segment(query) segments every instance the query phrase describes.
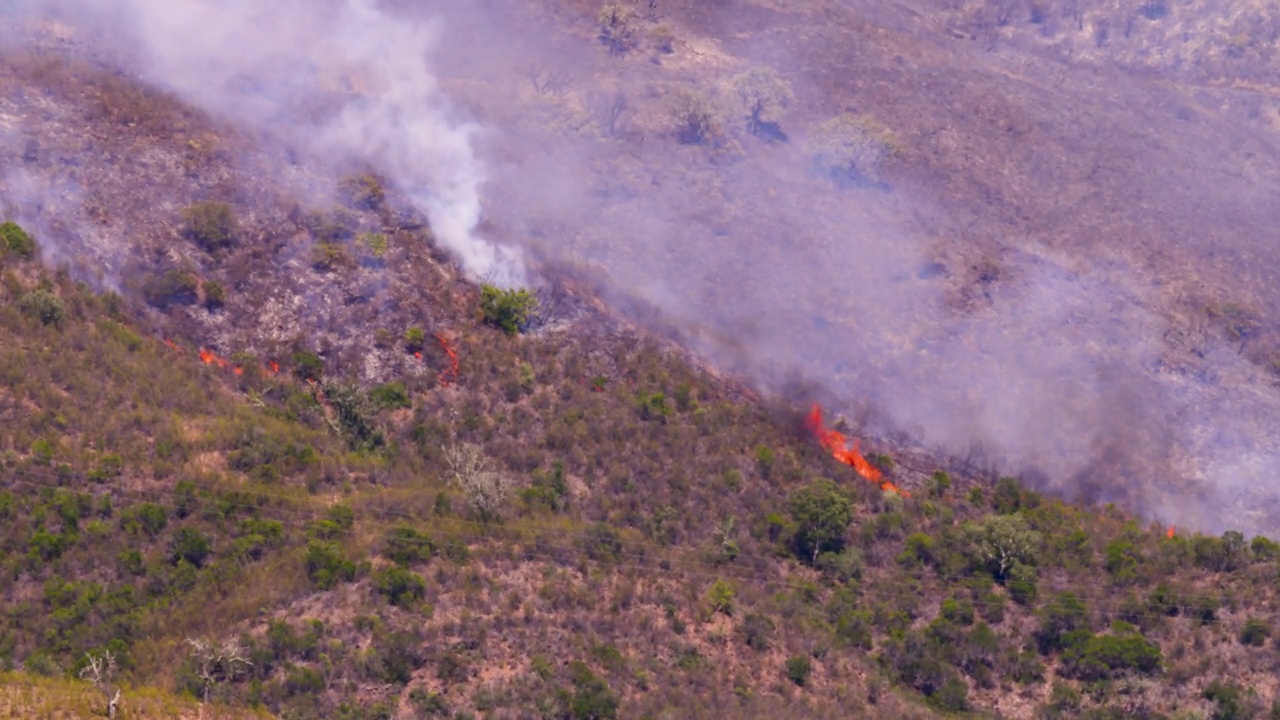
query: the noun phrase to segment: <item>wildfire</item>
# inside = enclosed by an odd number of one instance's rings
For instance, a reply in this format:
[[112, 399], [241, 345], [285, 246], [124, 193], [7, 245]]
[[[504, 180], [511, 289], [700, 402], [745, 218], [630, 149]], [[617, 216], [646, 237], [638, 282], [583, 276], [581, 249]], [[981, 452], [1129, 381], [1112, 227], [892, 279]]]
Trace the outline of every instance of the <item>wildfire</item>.
[[272, 374], [278, 374], [280, 369], [279, 363], [273, 360], [272, 360], [267, 363], [269, 369]]
[[220, 368], [226, 369], [231, 365], [225, 360], [212, 351], [204, 348], [200, 348], [199, 355], [201, 362], [207, 365], [215, 365]]
[[183, 354], [183, 349], [171, 340], [166, 337], [163, 342], [172, 350], [179, 354]]
[[1166, 536], [1171, 539], [1175, 537], [1176, 533], [1176, 530], [1174, 526], [1169, 526], [1166, 533]]
[[[456, 380], [459, 373], [459, 360], [456, 352], [446, 337], [442, 333], [437, 333], [435, 337], [445, 352], [450, 361], [450, 366], [448, 373], [452, 380]], [[446, 378], [446, 371], [441, 371], [439, 377], [439, 381], [442, 386], [447, 386], [451, 380]]]
[[818, 440], [821, 446], [829, 451], [835, 459], [852, 467], [865, 479], [879, 485], [883, 491], [891, 491], [903, 496], [909, 497], [910, 493], [899, 488], [891, 482], [883, 478], [883, 473], [875, 467], [860, 453], [858, 440], [855, 438], [851, 448], [842, 432], [823, 428], [821, 407], [814, 403], [807, 418], [806, 425]]

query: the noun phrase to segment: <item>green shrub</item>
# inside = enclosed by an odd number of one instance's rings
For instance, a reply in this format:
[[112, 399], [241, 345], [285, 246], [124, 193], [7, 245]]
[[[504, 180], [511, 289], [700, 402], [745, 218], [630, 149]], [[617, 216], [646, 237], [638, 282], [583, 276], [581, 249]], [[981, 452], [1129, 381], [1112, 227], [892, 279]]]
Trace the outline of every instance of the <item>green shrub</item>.
[[181, 527], [175, 534], [170, 555], [170, 559], [175, 565], [183, 561], [187, 562], [198, 568], [202, 566], [212, 551], [212, 545], [209, 539], [197, 530], [187, 527]]
[[381, 407], [392, 409], [407, 408], [411, 406], [411, 399], [403, 383], [396, 381], [373, 387], [369, 392], [371, 400]]
[[323, 590], [332, 588], [341, 582], [349, 582], [355, 579], [356, 572], [355, 563], [349, 560], [340, 545], [332, 542], [314, 540], [308, 543], [304, 562], [307, 575], [317, 587]]
[[379, 210], [385, 202], [385, 192], [377, 178], [368, 173], [343, 179], [339, 186], [348, 204], [355, 208], [362, 210]]
[[409, 327], [405, 332], [403, 337], [406, 349], [410, 352], [419, 352], [424, 348], [426, 336], [425, 332], [422, 328], [416, 327]]
[[1077, 637], [1072, 634], [1080, 630], [1087, 630], [1089, 622], [1088, 611], [1081, 599], [1073, 592], [1064, 592], [1056, 596], [1039, 611], [1039, 626], [1034, 635], [1041, 653], [1046, 654], [1063, 650]]
[[386, 568], [376, 573], [373, 580], [376, 590], [393, 605], [403, 608], [408, 608], [414, 603], [424, 600], [426, 589], [426, 584], [422, 577], [397, 565]]
[[1090, 637], [1082, 642], [1077, 642], [1063, 653], [1063, 666], [1069, 675], [1088, 681], [1108, 679], [1127, 672], [1150, 674], [1159, 670], [1161, 663], [1161, 653], [1159, 647], [1134, 631], [1127, 630], [1115, 633]]
[[748, 613], [744, 617], [739, 628], [739, 632], [745, 644], [756, 651], [766, 651], [769, 647], [770, 639], [775, 629], [775, 625], [771, 619], [765, 615], [758, 613]]
[[291, 359], [294, 365], [294, 373], [297, 378], [301, 380], [319, 380], [323, 372], [323, 363], [318, 356], [313, 353], [306, 351], [294, 352]]
[[161, 275], [152, 277], [145, 282], [142, 289], [143, 296], [147, 303], [163, 310], [173, 305], [191, 305], [197, 301], [200, 284], [199, 278], [193, 273], [185, 270], [169, 270]]
[[7, 221], [0, 225], [0, 255], [9, 254], [25, 259], [32, 259], [35, 255], [37, 247], [35, 241], [22, 227], [11, 221]]
[[786, 677], [797, 686], [804, 687], [807, 683], [811, 674], [812, 668], [810, 659], [806, 656], [802, 655], [797, 655], [787, 659], [784, 664], [784, 672]]
[[1261, 647], [1271, 635], [1271, 628], [1269, 624], [1266, 620], [1258, 618], [1248, 618], [1244, 624], [1239, 634], [1239, 641], [1243, 644], [1249, 646]]
[[832, 480], [820, 478], [791, 493], [790, 508], [796, 523], [795, 541], [797, 550], [803, 558], [815, 563], [821, 552], [839, 552], [843, 549], [846, 530], [852, 518], [852, 506], [847, 496]]
[[43, 324], [57, 326], [61, 324], [66, 315], [65, 307], [61, 298], [53, 292], [43, 289], [38, 289], [22, 296], [18, 303], [19, 309], [24, 313], [36, 319]]
[[1259, 535], [1254, 537], [1250, 544], [1251, 551], [1256, 559], [1263, 561], [1271, 561], [1280, 558], [1280, 544], [1277, 543], [1264, 536]]
[[216, 310], [225, 306], [226, 298], [226, 292], [224, 286], [217, 281], [207, 280], [202, 285], [205, 297], [205, 306], [210, 310]]
[[617, 718], [619, 701], [606, 682], [592, 672], [588, 666], [580, 661], [572, 661], [569, 666], [570, 678], [574, 691], [569, 701], [569, 714], [572, 720], [613, 720]]
[[1248, 720], [1258, 715], [1257, 700], [1255, 694], [1236, 684], [1215, 680], [1206, 687], [1202, 694], [1203, 698], [1215, 704], [1211, 720]]
[[532, 320], [538, 305], [537, 299], [530, 291], [523, 289], [509, 289], [505, 290], [485, 283], [482, 287], [480, 310], [484, 321], [501, 329], [509, 335], [515, 335], [527, 326]]
[[352, 267], [354, 263], [346, 247], [342, 243], [322, 241], [316, 243], [311, 249], [311, 264], [315, 269], [325, 272], [332, 272], [344, 268]]
[[719, 612], [729, 615], [733, 615], [736, 590], [730, 582], [723, 580], [716, 580], [707, 591], [707, 599], [712, 612]]
[[213, 252], [229, 247], [234, 244], [237, 232], [237, 221], [233, 210], [229, 204], [221, 202], [202, 202], [190, 206], [183, 211], [184, 235], [195, 242], [208, 252]]

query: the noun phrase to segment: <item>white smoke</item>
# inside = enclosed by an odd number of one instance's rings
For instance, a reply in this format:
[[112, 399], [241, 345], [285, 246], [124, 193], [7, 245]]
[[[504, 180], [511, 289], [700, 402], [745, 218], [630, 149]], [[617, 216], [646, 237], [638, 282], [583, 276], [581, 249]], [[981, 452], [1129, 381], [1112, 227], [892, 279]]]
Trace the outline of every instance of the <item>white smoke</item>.
[[486, 171], [472, 148], [480, 127], [462, 119], [441, 88], [428, 63], [439, 25], [389, 15], [370, 0], [35, 0], [29, 4], [35, 11], [59, 11], [90, 22], [106, 45], [135, 56], [142, 79], [168, 89], [203, 110], [264, 134], [280, 137], [334, 163], [366, 163], [383, 173], [430, 220], [438, 242], [457, 255], [466, 273], [504, 285], [519, 284], [524, 274], [521, 257], [476, 235], [481, 216], [480, 194]]

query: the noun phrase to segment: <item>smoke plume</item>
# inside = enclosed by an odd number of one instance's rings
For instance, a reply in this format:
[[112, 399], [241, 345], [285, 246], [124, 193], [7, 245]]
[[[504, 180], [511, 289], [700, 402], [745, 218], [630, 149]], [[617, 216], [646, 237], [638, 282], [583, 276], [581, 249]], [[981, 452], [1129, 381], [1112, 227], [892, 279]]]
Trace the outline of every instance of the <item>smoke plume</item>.
[[[594, 274], [617, 307], [655, 307], [694, 349], [774, 390], [796, 375], [818, 386], [870, 441], [894, 436], [1095, 501], [1119, 501], [1168, 522], [1209, 530], [1275, 531], [1277, 492], [1268, 485], [1280, 465], [1280, 398], [1271, 380], [1224, 337], [1177, 316], [1181, 294], [1192, 285], [1263, 287], [1257, 269], [1275, 261], [1274, 238], [1247, 224], [1279, 189], [1251, 158], [1267, 156], [1226, 123], [1198, 130], [1167, 108], [1180, 101], [1116, 79], [1100, 89], [1093, 75], [969, 50], [949, 38], [907, 56], [882, 37], [932, 32], [884, 9], [891, 33], [828, 40], [829, 23], [800, 43], [768, 38], [748, 13], [699, 6], [671, 19], [680, 48], [620, 57], [597, 44], [590, 23], [547, 19], [514, 3], [438, 2], [379, 6], [371, 0], [26, 0], [25, 10], [63, 14], [94, 30], [143, 78], [269, 141], [284, 141], [330, 163], [368, 163], [429, 216], [435, 234], [472, 275], [515, 285], [528, 279], [522, 258], [534, 255]], [[752, 136], [732, 110], [723, 112], [723, 145], [709, 148], [680, 142], [671, 103], [692, 87], [718, 108], [733, 75], [760, 66], [774, 67], [794, 87], [797, 104], [782, 126], [790, 141]], [[814, 172], [805, 140], [823, 121], [852, 107], [895, 129], [917, 174], [850, 189]], [[864, 14], [848, 26], [874, 26], [883, 3], [855, 3]], [[1031, 80], [1015, 84], [991, 66], [1004, 61]], [[1249, 157], [1249, 179], [1226, 166]], [[1223, 170], [1207, 188], [1204, 167]], [[1268, 289], [1258, 305], [1280, 300]], [[1187, 267], [1204, 278], [1177, 277]]]
[[101, 43], [124, 54], [141, 79], [173, 92], [199, 108], [266, 137], [280, 138], [334, 163], [365, 163], [393, 180], [397, 188], [428, 216], [437, 239], [456, 256], [469, 275], [507, 285], [519, 283], [525, 275], [519, 256], [476, 235], [481, 215], [480, 192], [486, 170], [472, 148], [481, 127], [462, 118], [440, 87], [429, 66], [439, 27], [431, 22], [402, 22], [380, 10], [374, 0], [288, 0], [266, 3], [250, 0], [153, 2], [149, 0], [50, 0], [28, 3], [32, 11], [74, 17], [80, 25], [95, 29]]

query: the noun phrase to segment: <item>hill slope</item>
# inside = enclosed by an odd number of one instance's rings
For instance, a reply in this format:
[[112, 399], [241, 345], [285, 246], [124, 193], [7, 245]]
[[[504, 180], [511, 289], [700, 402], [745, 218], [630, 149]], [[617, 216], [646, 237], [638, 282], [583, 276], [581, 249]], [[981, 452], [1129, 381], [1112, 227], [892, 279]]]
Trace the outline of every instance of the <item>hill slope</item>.
[[[872, 431], [861, 472], [832, 456], [804, 421], [814, 382], [848, 380], [900, 408], [921, 396], [994, 392], [962, 350], [954, 366], [937, 365], [885, 325], [929, 306], [924, 321], [961, 337], [997, 342], [1019, 301], [1076, 298], [1082, 327], [1106, 325], [1098, 309], [1142, 284], [1119, 270], [1098, 278], [1045, 249], [1101, 254], [1124, 235], [1099, 216], [1079, 248], [1051, 232], [1032, 243], [991, 240], [1079, 208], [1049, 201], [1044, 190], [1061, 172], [1030, 173], [1031, 161], [989, 168], [1006, 149], [1075, 162], [1049, 110], [1008, 133], [1043, 133], [1061, 143], [998, 141], [973, 112], [1003, 68], [921, 32], [936, 16], [870, 8], [672, 3], [673, 52], [659, 50], [660, 33], [622, 54], [600, 45], [596, 7], [510, 5], [502, 22], [480, 15], [471, 43], [515, 19], [549, 31], [525, 42], [550, 53], [547, 66], [513, 74], [525, 50], [445, 71], [451, 92], [509, 132], [486, 233], [531, 248], [541, 309], [529, 323], [501, 321], [526, 298], [467, 282], [405, 188], [358, 163], [332, 165], [120, 74], [80, 29], [37, 23], [33, 42], [7, 50], [0, 65], [5, 126], [19, 129], [5, 156], [5, 210], [35, 234], [34, 249], [8, 226], [0, 268], [0, 663], [74, 677], [90, 655], [112, 652], [130, 681], [290, 717], [792, 717], [905, 716], [1108, 717], [1275, 711], [1277, 545], [1266, 538], [1147, 524], [1154, 503], [1137, 477], [1162, 443], [1124, 451], [1162, 416], [1099, 411], [1164, 396], [1132, 381], [1148, 368], [1117, 369], [1122, 394], [1075, 415], [1072, 343], [1027, 354], [1064, 362], [1029, 366], [994, 383], [1031, 391], [1042, 379], [1063, 402], [1023, 415], [999, 402], [1019, 431], [1086, 472], [1060, 487], [1131, 502], [1075, 505], [1028, 486], [1062, 476], [1003, 477], [989, 453], [955, 453], [935, 432], [898, 432], [871, 409], [832, 419], [847, 435]], [[753, 60], [839, 50], [830, 67], [872, 67], [847, 97], [882, 96], [873, 117], [898, 137], [881, 179], [812, 175], [790, 148], [728, 124], [693, 143], [677, 138], [666, 102], [700, 86]], [[925, 94], [960, 104], [932, 116], [953, 129], [934, 134], [888, 79], [931, 78], [953, 89]], [[600, 88], [655, 100], [612, 129], [584, 110]], [[813, 134], [839, 102], [793, 76], [798, 129]], [[1247, 315], [1196, 306], [1207, 324], [1180, 336], [1222, 347]], [[977, 229], [927, 257], [904, 227], [918, 221], [949, 237], [952, 210]], [[690, 346], [756, 376], [769, 401], [693, 359]], [[613, 72], [557, 90], [553, 71], [575, 57]], [[1230, 358], [1249, 366], [1267, 333], [1248, 324]], [[909, 197], [940, 182], [957, 193], [936, 212]], [[238, 648], [238, 659], [202, 662], [190, 640]], [[1131, 128], [1120, 101], [1080, 112]], [[1057, 446], [1039, 419], [1061, 408], [1068, 440]], [[895, 242], [837, 242], [852, 227], [870, 227]], [[1022, 78], [1024, 109], [1057, 92]], [[1032, 309], [1018, 339], [1063, 316]], [[1134, 226], [1159, 219], [1161, 203], [1132, 206]], [[894, 47], [920, 49], [910, 74], [892, 59]], [[541, 167], [542, 187], [503, 175]], [[1206, 517], [1221, 518], [1222, 498], [1207, 495]], [[1125, 183], [1080, 181], [1103, 196]], [[1166, 361], [1198, 356], [1175, 342]], [[1172, 313], [1143, 294], [1142, 312]], [[568, 180], [590, 168], [587, 194]], [[848, 50], [842, 32], [872, 39]], [[986, 185], [961, 181], [986, 166]]]

